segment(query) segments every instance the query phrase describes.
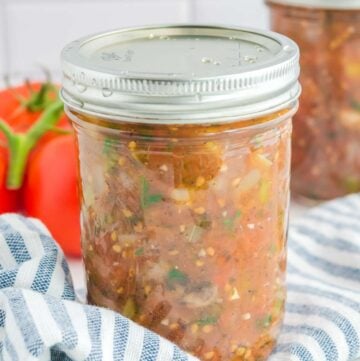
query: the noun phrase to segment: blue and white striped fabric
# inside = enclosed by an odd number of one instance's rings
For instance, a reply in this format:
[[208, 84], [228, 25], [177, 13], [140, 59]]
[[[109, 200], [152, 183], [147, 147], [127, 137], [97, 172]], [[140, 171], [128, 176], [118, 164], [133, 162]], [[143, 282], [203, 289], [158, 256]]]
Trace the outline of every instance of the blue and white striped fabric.
[[344, 198], [326, 203], [309, 211], [305, 216], [291, 225], [289, 236], [288, 265], [288, 295], [286, 309], [285, 322], [275, 351], [269, 361], [352, 361], [360, 357], [360, 195], [353, 195]]
[[[103, 360], [145, 361], [176, 360], [183, 361], [196, 359], [184, 353], [169, 342], [111, 311], [81, 304], [76, 300], [66, 261], [46, 229], [39, 221], [14, 215], [0, 216], [0, 360], [8, 361], [47, 360], [59, 361], [82, 360], [94, 361]], [[288, 300], [284, 326], [276, 349], [270, 358], [271, 361], [353, 361], [360, 355], [360, 197], [356, 195], [328, 203], [309, 212], [307, 216], [292, 225], [289, 242]]]
[[48, 231], [39, 221], [22, 217], [17, 215], [7, 214], [0, 217], [0, 361], [68, 361], [75, 360], [98, 361], [102, 360], [131, 361], [195, 361], [195, 358], [186, 354], [173, 344], [116, 313], [105, 309], [81, 304], [75, 300], [75, 295], [67, 264], [61, 251], [52, 239]]

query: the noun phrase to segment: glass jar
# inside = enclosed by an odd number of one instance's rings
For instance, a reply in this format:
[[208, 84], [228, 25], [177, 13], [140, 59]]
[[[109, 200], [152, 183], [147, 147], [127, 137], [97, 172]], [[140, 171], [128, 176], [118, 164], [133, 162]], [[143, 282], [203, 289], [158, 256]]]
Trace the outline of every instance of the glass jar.
[[62, 57], [64, 75], [63, 98], [77, 134], [80, 163], [82, 206], [82, 244], [87, 277], [88, 299], [90, 303], [113, 309], [162, 335], [204, 360], [265, 360], [273, 348], [283, 318], [285, 297], [286, 237], [289, 194], [291, 119], [296, 110], [299, 92], [298, 75], [298, 49], [292, 41], [277, 34], [218, 27], [189, 25], [131, 29], [102, 34], [72, 43], [63, 50]]
[[290, 37], [298, 43], [301, 53], [301, 82], [304, 90], [300, 100], [300, 108], [294, 120], [292, 174], [292, 193], [298, 196], [320, 200], [334, 198], [348, 193], [360, 191], [360, 21], [360, 0], [268, 0], [271, 10], [272, 28]]

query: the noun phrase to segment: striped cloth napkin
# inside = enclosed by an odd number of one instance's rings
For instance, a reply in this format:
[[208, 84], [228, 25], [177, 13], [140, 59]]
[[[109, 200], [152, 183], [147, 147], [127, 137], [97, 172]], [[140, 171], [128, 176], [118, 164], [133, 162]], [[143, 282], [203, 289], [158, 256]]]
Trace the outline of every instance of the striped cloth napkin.
[[[45, 227], [36, 220], [8, 214], [0, 217], [0, 360], [8, 361], [47, 360], [57, 361], [84, 360], [164, 361], [168, 360], [195, 361], [195, 358], [184, 353], [171, 343], [111, 311], [82, 304], [76, 299], [67, 264], [60, 249], [55, 244]], [[277, 347], [268, 361], [354, 361], [360, 354], [360, 195], [354, 195], [316, 207], [291, 227], [289, 245], [288, 299], [284, 325]]]

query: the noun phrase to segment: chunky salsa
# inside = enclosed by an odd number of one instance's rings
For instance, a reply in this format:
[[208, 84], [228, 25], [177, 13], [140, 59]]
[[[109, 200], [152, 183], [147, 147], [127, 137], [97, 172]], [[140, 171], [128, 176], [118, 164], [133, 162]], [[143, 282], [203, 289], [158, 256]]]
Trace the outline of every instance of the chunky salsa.
[[291, 119], [292, 110], [286, 110], [266, 117], [224, 124], [190, 125], [151, 125], [114, 122], [74, 113], [79, 147], [82, 202], [82, 237], [89, 302], [116, 310], [140, 324], [157, 332], [203, 360], [261, 361], [266, 359], [273, 348], [283, 318], [285, 297], [286, 239], [289, 185]]
[[303, 88], [299, 110], [294, 119], [292, 177], [292, 189], [294, 194], [308, 198], [327, 199], [343, 195], [347, 193], [360, 191], [360, 26], [360, 10], [342, 10], [312, 9], [272, 4], [272, 28], [290, 37], [297, 42], [300, 48], [302, 73], [300, 79]]

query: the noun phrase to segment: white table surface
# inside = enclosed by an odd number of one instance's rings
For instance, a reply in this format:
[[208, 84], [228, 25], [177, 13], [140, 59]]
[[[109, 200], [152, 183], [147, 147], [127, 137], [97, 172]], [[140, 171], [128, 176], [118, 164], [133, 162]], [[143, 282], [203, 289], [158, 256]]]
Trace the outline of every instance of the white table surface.
[[[83, 265], [82, 261], [78, 259], [73, 259], [69, 258], [68, 260], [75, 288], [77, 290], [86, 288], [85, 287], [85, 277]], [[291, 205], [290, 212], [290, 224], [310, 208], [311, 207], [303, 206], [293, 202]]]

